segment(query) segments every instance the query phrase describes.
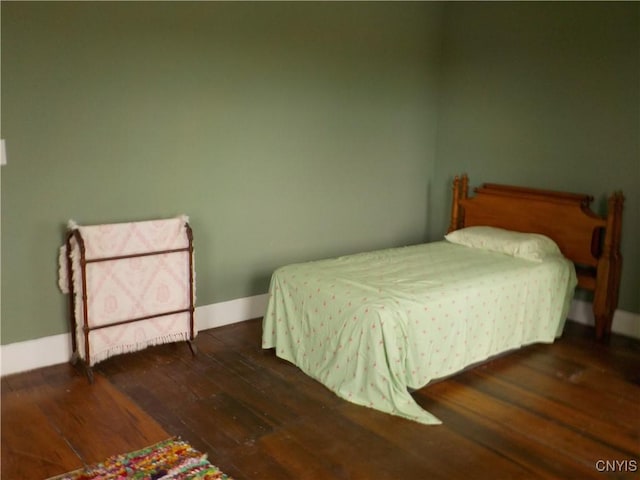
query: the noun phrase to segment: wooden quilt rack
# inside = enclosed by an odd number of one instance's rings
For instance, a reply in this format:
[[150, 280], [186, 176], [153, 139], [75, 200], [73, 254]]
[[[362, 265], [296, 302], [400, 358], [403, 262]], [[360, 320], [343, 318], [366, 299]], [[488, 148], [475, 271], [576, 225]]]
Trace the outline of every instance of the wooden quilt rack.
[[[186, 340], [193, 355], [197, 355], [197, 350], [194, 340], [197, 333], [195, 327], [194, 316], [195, 306], [193, 248], [193, 234], [190, 225], [184, 222], [187, 243], [185, 247], [152, 250], [141, 253], [136, 253], [87, 258], [87, 250], [83, 236], [79, 229], [71, 229], [66, 238], [66, 264], [68, 275], [68, 281], [70, 316], [72, 335], [72, 353], [71, 364], [82, 366], [88, 378], [89, 382], [93, 383], [92, 333], [100, 330], [142, 322], [157, 318], [175, 315], [188, 315], [188, 331]], [[97, 324], [92, 321], [87, 281], [87, 266], [103, 262], [116, 262], [147, 257], [160, 256], [173, 255], [186, 252], [188, 260], [188, 302], [184, 308], [172, 309], [164, 311], [155, 311], [149, 314]], [[77, 295], [81, 296], [81, 318], [77, 318]], [[72, 258], [73, 242], [79, 255], [79, 259]], [[80, 277], [74, 281], [74, 260]], [[146, 346], [170, 342], [170, 340], [154, 341]], [[145, 346], [125, 351], [141, 350]], [[82, 336], [84, 345], [78, 345]]]

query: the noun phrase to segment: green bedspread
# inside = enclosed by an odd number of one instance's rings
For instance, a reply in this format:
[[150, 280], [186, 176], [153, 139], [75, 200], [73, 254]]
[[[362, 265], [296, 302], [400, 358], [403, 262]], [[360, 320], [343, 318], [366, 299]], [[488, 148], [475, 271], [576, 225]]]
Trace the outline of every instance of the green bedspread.
[[449, 375], [490, 356], [536, 342], [551, 342], [561, 334], [576, 282], [574, 267], [568, 260], [558, 256], [539, 263], [442, 241], [285, 266], [275, 271], [271, 280], [269, 301], [263, 322], [263, 348], [275, 348], [278, 356], [291, 362], [346, 400], [426, 424], [439, 424], [439, 420], [418, 405], [408, 391], [425, 385], [433, 379]]

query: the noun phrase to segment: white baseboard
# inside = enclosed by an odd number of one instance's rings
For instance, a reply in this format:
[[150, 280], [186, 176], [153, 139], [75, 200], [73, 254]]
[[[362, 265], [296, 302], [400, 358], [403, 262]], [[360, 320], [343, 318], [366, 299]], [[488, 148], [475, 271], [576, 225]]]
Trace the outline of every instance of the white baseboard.
[[268, 302], [268, 294], [263, 294], [250, 297], [246, 297], [218, 303], [201, 306], [196, 308], [196, 323], [199, 331], [257, 318], [263, 316]]
[[[66, 333], [37, 339], [0, 346], [0, 375], [3, 376], [67, 362], [71, 357], [71, 343], [70, 334]], [[197, 307], [195, 316], [198, 330], [205, 330], [230, 324], [245, 321], [263, 316], [267, 304], [268, 294], [263, 294]], [[640, 339], [640, 315], [619, 310], [615, 313], [612, 332]], [[573, 300], [568, 317], [572, 320], [585, 325], [594, 325], [594, 320], [591, 308], [591, 303], [579, 300]]]
[[[71, 359], [71, 337], [69, 333], [56, 335], [0, 346], [0, 375], [3, 376], [67, 362]], [[268, 294], [264, 294], [196, 307], [195, 318], [198, 331], [204, 330], [261, 317], [266, 309]]]
[[31, 370], [47, 366], [68, 362], [71, 357], [71, 335], [67, 333], [4, 345], [0, 346], [0, 372], [2, 376]]
[[[616, 310], [614, 316], [612, 324], [612, 332], [623, 335], [635, 338], [640, 340], [640, 314], [633, 313], [620, 310]], [[595, 321], [592, 309], [592, 304], [589, 302], [573, 299], [568, 316], [569, 319], [579, 323], [591, 326], [595, 326]]]

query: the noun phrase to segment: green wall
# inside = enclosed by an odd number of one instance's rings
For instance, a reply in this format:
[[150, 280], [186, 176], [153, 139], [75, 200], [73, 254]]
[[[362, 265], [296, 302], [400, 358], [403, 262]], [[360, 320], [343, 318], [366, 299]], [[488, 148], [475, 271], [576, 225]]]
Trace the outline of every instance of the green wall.
[[66, 298], [57, 289], [57, 254], [68, 218], [84, 224], [126, 221], [188, 213], [195, 235], [198, 306], [266, 292], [271, 271], [285, 263], [421, 241], [426, 237], [427, 180], [433, 167], [435, 148], [435, 60], [439, 47], [440, 5], [422, 3], [64, 2], [2, 2], [2, 138], [6, 138], [9, 161], [2, 173], [2, 344], [67, 332]]
[[286, 263], [441, 238], [449, 211], [449, 182], [454, 173], [469, 172], [472, 182], [494, 181], [594, 193], [598, 209], [609, 191], [622, 187], [627, 198], [623, 239], [625, 262], [620, 307], [640, 313], [640, 262], [634, 241], [639, 232], [639, 130], [638, 3], [326, 2], [193, 2], [1, 2], [2, 21], [2, 138], [6, 138], [9, 164], [2, 168], [2, 344], [67, 332], [65, 297], [57, 291], [57, 254], [68, 218], [87, 224], [189, 214], [195, 232], [198, 306], [266, 292], [272, 269]]
[[449, 201], [449, 181], [456, 173], [467, 172], [474, 186], [486, 181], [587, 193], [594, 195], [593, 209], [602, 214], [606, 213], [606, 198], [615, 190], [622, 189], [626, 198], [623, 222], [622, 252], [624, 261], [619, 308], [632, 312], [640, 312], [640, 149], [640, 53], [639, 32], [640, 2], [533, 2], [459, 3], [447, 4], [443, 20], [443, 48], [439, 94], [437, 150], [433, 184], [430, 236], [436, 238], [448, 223], [448, 210], [439, 207]]

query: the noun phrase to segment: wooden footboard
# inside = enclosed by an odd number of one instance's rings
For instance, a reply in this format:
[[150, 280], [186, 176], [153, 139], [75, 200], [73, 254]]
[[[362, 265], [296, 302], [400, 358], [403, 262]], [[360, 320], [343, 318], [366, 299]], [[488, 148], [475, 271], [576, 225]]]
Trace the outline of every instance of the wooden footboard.
[[593, 308], [597, 340], [605, 339], [610, 333], [613, 315], [617, 307], [622, 261], [620, 243], [624, 195], [620, 192], [613, 193], [608, 201], [608, 212], [605, 218], [594, 213], [589, 206], [593, 198], [587, 195], [494, 184], [485, 184], [475, 189], [473, 198], [468, 196], [468, 179], [465, 174], [453, 180], [453, 198], [449, 231], [472, 226], [492, 226], [520, 232], [537, 233], [548, 236], [556, 242], [563, 254], [575, 264], [579, 287], [593, 292]]

